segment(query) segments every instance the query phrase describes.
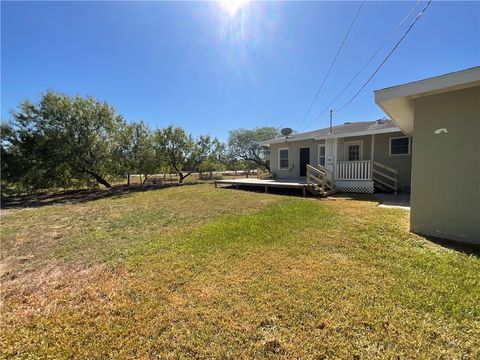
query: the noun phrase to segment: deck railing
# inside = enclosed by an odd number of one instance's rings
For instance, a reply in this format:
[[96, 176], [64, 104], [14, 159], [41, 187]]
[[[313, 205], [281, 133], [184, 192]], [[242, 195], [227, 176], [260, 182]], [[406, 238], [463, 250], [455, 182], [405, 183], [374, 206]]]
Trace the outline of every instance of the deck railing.
[[337, 162], [336, 167], [336, 176], [335, 176], [337, 180], [372, 180], [372, 161], [343, 161]]
[[372, 170], [372, 178], [376, 183], [380, 183], [396, 193], [397, 193], [398, 189], [398, 171], [395, 169], [378, 162], [374, 160]]
[[316, 168], [312, 166], [307, 164], [306, 166], [307, 174], [306, 178], [308, 187], [310, 191], [318, 195], [324, 196], [328, 196], [330, 194], [335, 192], [335, 187], [331, 181], [327, 178], [327, 174], [328, 170], [320, 166], [320, 168]]

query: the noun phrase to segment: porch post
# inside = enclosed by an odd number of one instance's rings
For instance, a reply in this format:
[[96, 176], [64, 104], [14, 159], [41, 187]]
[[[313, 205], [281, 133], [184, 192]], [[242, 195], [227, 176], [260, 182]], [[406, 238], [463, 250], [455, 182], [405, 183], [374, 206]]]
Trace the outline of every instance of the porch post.
[[370, 179], [373, 179], [373, 170], [374, 152], [374, 134], [372, 134], [371, 137], [371, 158], [370, 171], [369, 175]]
[[374, 134], [372, 134], [371, 137], [371, 160], [373, 163], [374, 159]]
[[326, 162], [325, 167], [332, 172], [334, 178], [330, 179], [333, 183], [335, 176], [335, 167], [337, 155], [337, 140], [336, 138], [332, 138], [328, 139], [328, 137], [325, 141], [326, 157]]

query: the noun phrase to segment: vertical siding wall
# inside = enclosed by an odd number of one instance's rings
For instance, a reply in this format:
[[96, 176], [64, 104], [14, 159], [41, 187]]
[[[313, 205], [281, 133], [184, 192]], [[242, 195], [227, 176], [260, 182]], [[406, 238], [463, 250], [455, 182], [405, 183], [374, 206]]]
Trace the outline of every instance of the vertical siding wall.
[[394, 132], [396, 133], [379, 134], [375, 135], [374, 144], [375, 149], [374, 154], [374, 160], [384, 164], [397, 170], [398, 172], [398, 186], [400, 191], [409, 192], [411, 187], [411, 155], [395, 155], [391, 156], [389, 155], [390, 149], [390, 138], [405, 136], [402, 132]]
[[[389, 155], [390, 138], [405, 136], [401, 131], [392, 133], [378, 134], [374, 135], [374, 154], [373, 159], [397, 170], [398, 172], [398, 186], [400, 191], [409, 192], [411, 183], [411, 155]], [[372, 135], [367, 135], [365, 136], [343, 138], [339, 138], [337, 144], [337, 153], [338, 161], [346, 161], [347, 159], [345, 155], [345, 143], [352, 141], [363, 141], [363, 156], [362, 160], [372, 160]]]
[[[323, 140], [318, 141], [310, 140], [302, 140], [304, 141], [299, 141], [276, 144], [272, 144], [270, 147], [270, 161], [271, 173], [278, 178], [295, 178], [300, 176], [299, 172], [300, 170], [299, 166], [300, 160], [300, 148], [310, 148], [310, 164], [316, 166], [318, 162], [318, 145], [326, 142]], [[289, 162], [290, 166], [289, 169], [278, 169], [278, 148], [289, 148]]]
[[360, 160], [371, 160], [371, 135], [367, 135], [365, 136], [361, 136], [342, 138], [338, 138], [337, 143], [337, 161], [347, 161], [347, 157], [345, 155], [345, 143], [349, 142], [358, 141], [363, 141], [363, 156]]
[[[480, 244], [480, 87], [476, 87], [442, 94], [422, 97], [415, 99], [413, 159], [412, 168], [411, 229], [416, 232], [459, 241]], [[435, 130], [445, 128], [449, 133], [434, 134]]]

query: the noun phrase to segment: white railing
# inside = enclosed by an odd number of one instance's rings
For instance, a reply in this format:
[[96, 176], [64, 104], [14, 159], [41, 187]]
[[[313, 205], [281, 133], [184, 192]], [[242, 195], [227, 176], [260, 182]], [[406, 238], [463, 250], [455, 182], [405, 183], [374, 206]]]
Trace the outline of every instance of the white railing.
[[317, 195], [326, 196], [335, 192], [335, 188], [332, 182], [328, 179], [325, 171], [326, 169], [322, 167], [321, 168], [316, 168], [312, 166], [307, 164], [306, 166], [307, 174], [306, 179], [310, 190]]
[[319, 164], [318, 163], [317, 168], [325, 174], [327, 180], [332, 183], [334, 182], [334, 173], [329, 169]]
[[337, 180], [372, 180], [372, 161], [345, 161], [337, 162], [336, 167], [336, 176], [335, 176]]
[[380, 183], [385, 186], [397, 193], [398, 189], [398, 171], [395, 169], [378, 162], [374, 160], [372, 170], [372, 178], [375, 182]]

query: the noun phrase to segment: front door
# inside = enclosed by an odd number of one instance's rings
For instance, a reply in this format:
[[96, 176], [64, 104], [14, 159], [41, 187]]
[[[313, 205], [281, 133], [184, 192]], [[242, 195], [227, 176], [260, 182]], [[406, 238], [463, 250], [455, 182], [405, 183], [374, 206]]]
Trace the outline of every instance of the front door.
[[310, 148], [300, 148], [300, 176], [306, 176], [306, 165], [310, 163]]

